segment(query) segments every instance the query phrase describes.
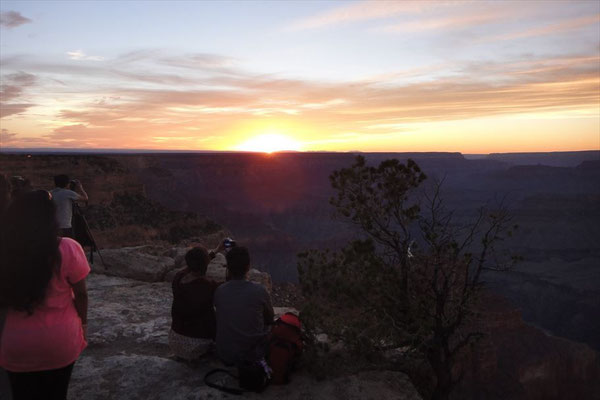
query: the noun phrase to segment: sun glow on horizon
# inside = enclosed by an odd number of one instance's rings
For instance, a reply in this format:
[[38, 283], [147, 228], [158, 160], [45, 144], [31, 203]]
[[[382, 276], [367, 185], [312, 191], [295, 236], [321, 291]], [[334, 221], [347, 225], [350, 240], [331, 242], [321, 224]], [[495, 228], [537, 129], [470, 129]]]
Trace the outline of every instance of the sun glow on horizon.
[[261, 152], [269, 154], [281, 151], [302, 151], [302, 144], [296, 140], [288, 136], [272, 133], [268, 133], [252, 137], [235, 148], [237, 149], [235, 150], [253, 152]]

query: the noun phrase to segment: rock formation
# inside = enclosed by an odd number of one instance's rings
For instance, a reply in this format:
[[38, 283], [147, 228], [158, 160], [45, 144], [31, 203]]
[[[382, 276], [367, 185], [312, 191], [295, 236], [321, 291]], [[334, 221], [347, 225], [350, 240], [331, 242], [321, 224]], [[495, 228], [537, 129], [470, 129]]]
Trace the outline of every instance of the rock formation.
[[[120, 277], [92, 273], [88, 279], [89, 301], [89, 345], [75, 365], [69, 393], [69, 399], [86, 400], [126, 399], [136, 400], [163, 399], [168, 400], [191, 399], [231, 399], [232, 396], [207, 387], [203, 382], [204, 373], [214, 368], [223, 367], [214, 357], [208, 357], [195, 366], [175, 361], [168, 347], [168, 333], [170, 326], [171, 289], [169, 282], [146, 282]], [[263, 394], [248, 394], [245, 398], [262, 399], [316, 399], [362, 400], [367, 399], [389, 399], [416, 400], [421, 398], [406, 375], [393, 371], [366, 372], [324, 381], [317, 381], [301, 370], [294, 375], [290, 384], [285, 386], [270, 386]], [[276, 308], [276, 313], [280, 314], [290, 309]]]
[[[188, 368], [169, 359], [164, 337], [169, 318], [170, 296], [169, 281], [184, 263], [185, 246], [198, 242], [213, 246], [230, 233], [208, 219], [189, 212], [199, 212], [235, 231], [237, 240], [249, 246], [261, 270], [271, 271], [276, 281], [294, 280], [296, 253], [314, 246], [335, 247], [350, 235], [347, 227], [331, 220], [327, 200], [331, 193], [327, 176], [331, 171], [351, 164], [353, 154], [306, 154], [282, 154], [268, 158], [250, 154], [78, 155], [0, 154], [0, 173], [28, 177], [36, 189], [51, 189], [53, 174], [66, 173], [82, 181], [92, 201], [85, 211], [106, 262], [106, 269], [97, 257], [93, 270], [113, 277], [93, 275], [90, 280], [91, 344], [76, 369], [73, 398], [172, 398], [165, 392], [181, 387], [174, 398], [197, 397], [202, 376], [178, 378]], [[473, 161], [456, 154], [367, 154], [373, 162], [390, 157], [414, 157], [430, 176], [446, 177], [446, 197], [449, 206], [465, 219], [484, 201], [500, 193], [510, 193], [520, 230], [506, 242], [527, 260], [511, 273], [485, 277], [518, 306], [526, 320], [555, 334], [598, 347], [599, 282], [599, 188], [600, 166], [597, 153], [579, 153], [549, 163], [545, 155], [536, 162], [547, 166], [508, 167], [525, 163], [522, 158], [491, 157]], [[463, 389], [482, 398], [590, 398], [600, 379], [597, 367], [598, 355], [587, 346], [554, 337], [524, 323], [514, 307], [487, 310], [486, 338], [474, 346], [463, 362], [468, 371], [466, 378], [480, 386]], [[218, 259], [209, 267], [208, 275], [222, 281], [225, 273]], [[335, 383], [329, 381], [319, 388], [353, 398]], [[251, 276], [269, 288], [271, 277], [256, 270]], [[396, 398], [387, 392], [378, 392], [380, 398]], [[320, 398], [316, 393], [300, 391], [310, 398]], [[155, 366], [144, 375], [141, 370], [150, 365]], [[362, 376], [347, 382], [361, 382]]]
[[[146, 246], [127, 247], [116, 249], [105, 249], [101, 250], [103, 262], [99, 260], [92, 265], [92, 270], [103, 274], [133, 279], [139, 281], [149, 282], [172, 281], [176, 272], [185, 267], [184, 256], [190, 247], [167, 247], [155, 245], [144, 245]], [[211, 261], [207, 269], [207, 276], [218, 282], [224, 282], [226, 278], [226, 260], [223, 254], [217, 253], [216, 257]], [[248, 279], [261, 284], [270, 292], [272, 288], [270, 274], [251, 268], [248, 274]]]
[[600, 394], [600, 355], [587, 345], [548, 335], [539, 329], [528, 325], [524, 322], [519, 311], [501, 297], [487, 293], [481, 308], [481, 316], [474, 330], [484, 334], [483, 338], [468, 349], [458, 366], [465, 371], [464, 381], [456, 391], [455, 398], [518, 399], [539, 399], [549, 400], [598, 398]]

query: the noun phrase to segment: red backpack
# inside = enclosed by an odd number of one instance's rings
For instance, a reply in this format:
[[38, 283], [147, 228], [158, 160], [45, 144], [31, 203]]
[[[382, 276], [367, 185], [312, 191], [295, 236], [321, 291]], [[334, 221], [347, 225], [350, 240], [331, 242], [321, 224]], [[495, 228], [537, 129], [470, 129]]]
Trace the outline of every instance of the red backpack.
[[289, 312], [282, 315], [275, 323], [272, 328], [269, 339], [268, 354], [268, 363], [272, 370], [272, 377], [271, 384], [283, 384], [288, 383], [291, 372], [293, 369], [302, 352], [303, 346], [301, 331], [301, 323], [298, 316], [293, 313]]

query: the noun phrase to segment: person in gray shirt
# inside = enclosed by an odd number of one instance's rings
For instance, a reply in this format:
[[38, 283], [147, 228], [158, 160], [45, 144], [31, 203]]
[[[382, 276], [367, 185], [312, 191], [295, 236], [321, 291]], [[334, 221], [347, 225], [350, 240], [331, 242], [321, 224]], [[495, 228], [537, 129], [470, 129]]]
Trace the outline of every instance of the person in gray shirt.
[[51, 192], [52, 198], [56, 206], [56, 216], [59, 227], [59, 235], [63, 237], [73, 237], [72, 223], [73, 202], [78, 201], [88, 201], [88, 196], [79, 181], [74, 181], [75, 185], [75, 191], [68, 189], [67, 187], [70, 181], [67, 175], [62, 174], [54, 177], [55, 187]]
[[251, 362], [261, 360], [265, 355], [267, 335], [273, 322], [274, 313], [270, 296], [265, 287], [259, 284], [246, 280], [246, 276], [250, 268], [250, 259], [248, 251], [245, 247], [234, 247], [226, 255], [229, 280], [217, 288], [213, 299], [216, 312], [217, 327], [216, 332], [216, 347], [219, 358], [227, 365], [239, 365], [245, 362]]

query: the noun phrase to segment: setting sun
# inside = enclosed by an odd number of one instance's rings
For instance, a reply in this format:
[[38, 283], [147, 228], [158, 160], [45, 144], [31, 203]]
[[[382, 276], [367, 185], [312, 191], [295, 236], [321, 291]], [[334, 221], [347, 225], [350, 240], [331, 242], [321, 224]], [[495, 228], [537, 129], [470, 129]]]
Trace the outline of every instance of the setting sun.
[[271, 153], [279, 151], [300, 151], [302, 147], [301, 143], [287, 136], [276, 134], [261, 134], [263, 135], [256, 136], [249, 139], [237, 147], [237, 150], [243, 151], [258, 152]]

